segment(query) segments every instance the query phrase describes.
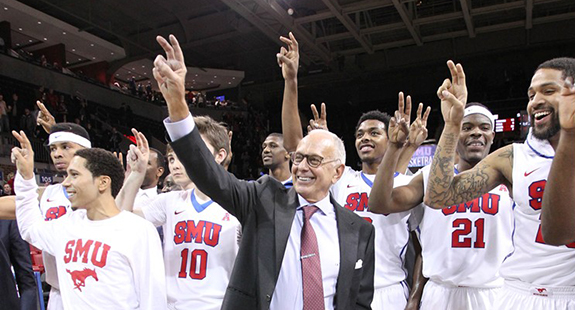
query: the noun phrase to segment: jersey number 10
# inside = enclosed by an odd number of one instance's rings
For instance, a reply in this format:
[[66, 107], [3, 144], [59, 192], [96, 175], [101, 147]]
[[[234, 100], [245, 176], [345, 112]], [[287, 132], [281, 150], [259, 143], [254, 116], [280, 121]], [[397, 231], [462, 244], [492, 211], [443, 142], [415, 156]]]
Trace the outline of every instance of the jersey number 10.
[[[190, 278], [198, 280], [203, 280], [206, 276], [207, 263], [208, 253], [204, 250], [200, 249], [196, 249], [191, 252], [190, 259], [190, 263], [189, 274]], [[185, 249], [181, 251], [181, 267], [177, 277], [181, 278], [187, 278], [187, 269], [189, 249]]]

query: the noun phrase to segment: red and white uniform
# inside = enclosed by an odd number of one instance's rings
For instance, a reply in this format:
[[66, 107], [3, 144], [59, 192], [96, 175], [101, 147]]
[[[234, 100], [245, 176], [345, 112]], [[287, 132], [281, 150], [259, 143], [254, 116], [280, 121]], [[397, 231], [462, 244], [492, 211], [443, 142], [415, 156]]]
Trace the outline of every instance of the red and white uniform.
[[[522, 304], [523, 309], [575, 309], [575, 243], [565, 246], [554, 246], [545, 244], [541, 234], [541, 206], [544, 189], [555, 152], [547, 140], [537, 140], [530, 133], [526, 141], [522, 144], [513, 144], [513, 195], [516, 205], [514, 211], [515, 215], [514, 252], [504, 263], [501, 270], [502, 275], [505, 279], [505, 288], [519, 293], [517, 299], [530, 304]], [[509, 310], [507, 300], [498, 300], [501, 304], [500, 308]], [[514, 300], [513, 296], [504, 298]]]
[[[40, 200], [40, 210], [42, 215], [46, 221], [55, 220], [67, 215], [72, 212], [70, 203], [64, 187], [60, 184], [46, 186]], [[55, 257], [48, 253], [42, 253], [45, 268], [46, 282], [52, 287], [50, 294], [48, 306], [48, 310], [59, 310], [63, 309], [60, 292], [59, 291], [58, 276]]]
[[[334, 198], [340, 205], [354, 212], [374, 225], [375, 229], [375, 254], [374, 299], [371, 308], [378, 309], [404, 309], [407, 301], [407, 286], [404, 282], [408, 273], [404, 267], [404, 260], [409, 238], [408, 220], [410, 216], [410, 211], [385, 215], [371, 213], [368, 209], [368, 198], [376, 175], [365, 174], [361, 171], [356, 171], [347, 166], [341, 178], [331, 189]], [[405, 185], [410, 181], [411, 177], [395, 173], [394, 186]]]
[[[500, 185], [488, 193], [471, 201], [439, 210], [422, 205], [417, 207], [414, 217], [421, 218], [417, 230], [422, 249], [423, 267], [423, 275], [430, 280], [424, 290], [420, 309], [491, 309], [494, 298], [504, 281], [499, 272], [503, 261], [513, 250], [512, 238], [513, 230], [513, 203], [506, 186]], [[427, 188], [430, 166], [425, 166], [422, 170], [425, 190]]]
[[164, 272], [160, 241], [155, 228], [148, 222], [128, 212], [123, 212], [109, 219], [94, 221], [88, 219], [85, 210], [79, 210], [57, 221], [44, 221], [37, 209], [37, 186], [34, 179], [26, 180], [18, 173], [15, 182], [16, 192], [16, 209], [18, 225], [23, 238], [45, 252], [53, 255], [56, 259], [60, 288], [64, 309], [166, 309], [166, 301]]
[[169, 309], [186, 309], [203, 310], [220, 309], [239, 247], [239, 241], [241, 237], [241, 225], [237, 219], [211, 200], [205, 201], [198, 201], [193, 190], [187, 190], [161, 194], [148, 205], [142, 207], [145, 218], [157, 226], [163, 225], [164, 239], [164, 259], [166, 266], [166, 279]]

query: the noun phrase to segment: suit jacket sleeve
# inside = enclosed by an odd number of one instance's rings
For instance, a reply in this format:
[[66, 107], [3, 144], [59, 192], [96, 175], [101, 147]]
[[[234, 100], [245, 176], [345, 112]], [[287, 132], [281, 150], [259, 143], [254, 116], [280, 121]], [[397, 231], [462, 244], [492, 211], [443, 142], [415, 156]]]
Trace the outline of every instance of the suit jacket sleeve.
[[36, 283], [33, 272], [30, 254], [30, 245], [22, 239], [17, 226], [16, 221], [11, 221], [10, 226], [10, 247], [11, 245], [10, 257], [15, 274], [21, 301], [21, 310], [28, 310], [37, 309], [38, 293]]
[[362, 276], [356, 304], [358, 309], [371, 309], [371, 304], [373, 299], [374, 293], [375, 251], [374, 253], [374, 241], [375, 231], [372, 225], [370, 223], [368, 232], [369, 234], [368, 241], [366, 247], [366, 252], [364, 258], [365, 258], [363, 266], [364, 270]]
[[188, 175], [200, 190], [237, 218], [243, 224], [244, 224], [253, 207], [258, 202], [258, 190], [265, 186], [265, 182], [250, 182], [239, 180], [232, 174], [227, 171], [220, 165], [215, 162], [213, 155], [206, 146], [199, 133], [196, 126], [192, 132], [177, 140], [171, 144], [175, 152], [185, 168]]

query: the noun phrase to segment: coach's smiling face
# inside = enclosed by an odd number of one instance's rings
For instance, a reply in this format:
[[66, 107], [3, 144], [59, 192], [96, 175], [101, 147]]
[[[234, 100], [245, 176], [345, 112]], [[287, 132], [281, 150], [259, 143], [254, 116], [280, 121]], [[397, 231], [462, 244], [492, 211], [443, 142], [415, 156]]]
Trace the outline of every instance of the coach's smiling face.
[[[335, 145], [335, 141], [329, 132], [318, 130], [314, 130], [299, 143], [295, 153], [307, 157], [298, 164], [294, 163], [292, 166], [292, 172], [294, 187], [297, 193], [301, 195], [307, 201], [313, 203], [320, 201], [327, 196], [331, 186], [337, 182], [343, 173], [344, 165], [336, 158]], [[309, 160], [311, 156], [322, 159], [318, 167], [310, 167]]]

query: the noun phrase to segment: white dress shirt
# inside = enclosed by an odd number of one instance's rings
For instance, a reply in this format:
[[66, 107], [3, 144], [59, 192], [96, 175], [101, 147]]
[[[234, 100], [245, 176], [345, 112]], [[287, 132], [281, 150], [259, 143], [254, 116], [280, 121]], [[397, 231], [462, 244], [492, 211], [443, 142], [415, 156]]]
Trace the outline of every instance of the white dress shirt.
[[134, 201], [134, 205], [133, 209], [136, 210], [141, 209], [145, 206], [149, 204], [158, 194], [157, 190], [157, 186], [155, 186], [148, 189], [139, 189]]
[[[270, 310], [284, 310], [303, 309], [302, 271], [300, 257], [301, 232], [303, 225], [303, 206], [311, 205], [298, 194], [299, 205], [292, 224], [279, 275], [270, 306]], [[310, 221], [316, 233], [321, 262], [325, 308], [327, 310], [333, 310], [340, 262], [339, 238], [335, 211], [328, 194], [324, 199], [314, 204], [322, 212], [316, 212]], [[179, 139], [193, 131], [195, 124], [191, 115], [179, 122], [171, 122], [168, 117], [163, 121], [170, 138], [174, 141]]]

